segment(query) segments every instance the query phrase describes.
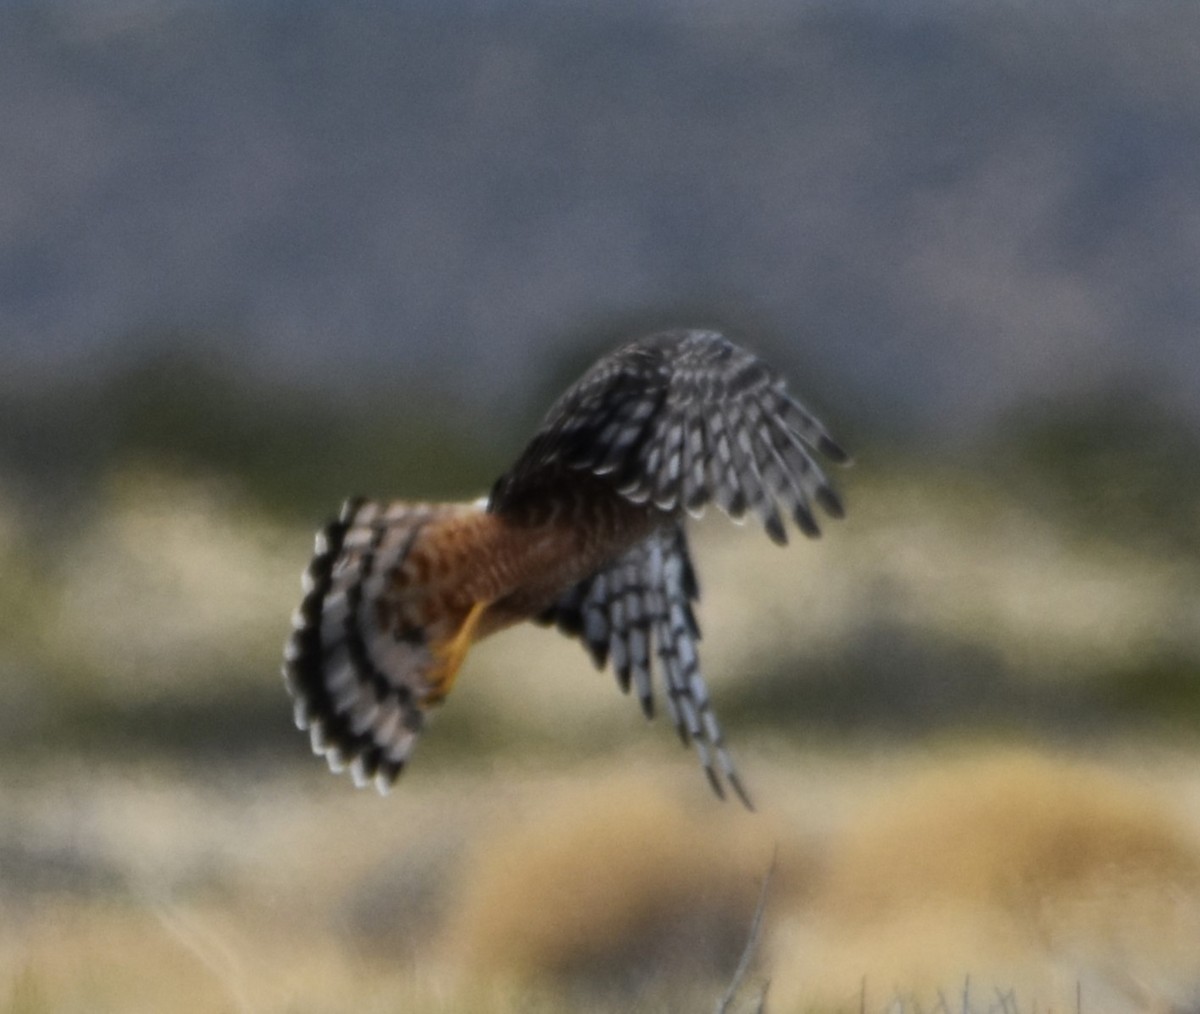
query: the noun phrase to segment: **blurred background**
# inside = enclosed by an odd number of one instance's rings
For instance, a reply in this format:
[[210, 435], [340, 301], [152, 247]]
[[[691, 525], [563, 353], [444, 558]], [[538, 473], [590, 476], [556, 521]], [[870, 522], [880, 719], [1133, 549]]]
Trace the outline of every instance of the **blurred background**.
[[[1083, 994], [1104, 1011], [1199, 1004], [1200, 644], [1200, 8], [1189, 0], [1016, 2], [695, 0], [212, 3], [183, 0], [26, 0], [0, 12], [0, 1010], [709, 1010], [730, 982], [773, 854], [768, 924], [735, 1009], [754, 1010], [769, 979], [768, 1010], [877, 1008], [941, 995], [947, 1008], [1023, 1010]], [[761, 814], [750, 818], [710, 799], [694, 762], [565, 640], [543, 629], [515, 630], [479, 647], [397, 791], [384, 801], [330, 775], [295, 728], [277, 667], [314, 531], [347, 495], [476, 497], [516, 455], [550, 401], [602, 351], [657, 326], [716, 326], [773, 361], [857, 458], [837, 479], [850, 516], [784, 551], [713, 516], [695, 534], [709, 685]]]

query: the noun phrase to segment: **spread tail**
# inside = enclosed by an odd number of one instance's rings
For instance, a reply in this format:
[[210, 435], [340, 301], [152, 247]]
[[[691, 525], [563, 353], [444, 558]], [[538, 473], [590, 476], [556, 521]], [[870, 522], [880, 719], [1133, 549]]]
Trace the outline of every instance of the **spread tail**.
[[373, 784], [385, 793], [401, 772], [424, 725], [426, 710], [444, 700], [474, 635], [475, 626], [486, 604], [465, 601], [455, 592], [453, 568], [438, 567], [436, 544], [456, 522], [480, 510], [467, 505], [385, 504], [360, 499], [347, 501], [339, 517], [318, 534], [315, 554], [304, 576], [305, 597], [293, 618], [294, 629], [285, 649], [284, 679], [294, 699], [296, 726], [309, 731], [314, 752], [325, 757], [334, 772], [348, 767], [356, 785]]

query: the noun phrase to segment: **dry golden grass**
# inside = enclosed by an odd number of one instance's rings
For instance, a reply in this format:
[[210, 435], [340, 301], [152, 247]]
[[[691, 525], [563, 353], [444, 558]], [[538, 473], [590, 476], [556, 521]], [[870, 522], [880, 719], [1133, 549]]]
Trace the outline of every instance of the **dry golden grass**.
[[[257, 791], [222, 776], [213, 786], [128, 766], [102, 765], [89, 772], [75, 766], [44, 772], [47, 783], [75, 782], [74, 790], [52, 792], [36, 778], [0, 796], [0, 811], [33, 829], [48, 864], [68, 858], [76, 885], [56, 884], [38, 868], [37, 850], [22, 859], [36, 874], [25, 887], [0, 877], [0, 897], [12, 897], [0, 930], [0, 1011], [375, 1011], [488, 1012], [628, 1009], [633, 997], [648, 1010], [688, 1009], [692, 998], [709, 1003], [736, 959], [773, 843], [766, 824], [702, 796], [689, 764], [678, 777], [612, 778], [601, 772], [413, 779], [387, 801], [309, 768], [315, 778], [269, 778]], [[693, 811], [678, 803], [680, 796], [704, 802]], [[90, 777], [86, 805], [76, 783]]]
[[1017, 752], [746, 755], [764, 812], [752, 816], [708, 798], [683, 751], [664, 761], [645, 751], [549, 771], [513, 765], [454, 774], [416, 771], [385, 801], [318, 770], [182, 775], [117, 765], [47, 766], [0, 790], [0, 846], [21, 865], [0, 868], [0, 1011], [34, 1014], [65, 1011], [450, 1012], [710, 1010], [727, 983], [747, 935], [761, 879], [778, 849], [763, 942], [744, 997], [770, 976], [770, 1011], [857, 1010], [865, 977], [869, 1010], [880, 1010], [898, 994], [929, 1003], [943, 989], [953, 1010], [968, 974], [981, 1011], [994, 1001], [993, 986], [1014, 991], [1020, 1010], [1073, 1009], [1075, 984], [1082, 983], [1086, 1011], [1161, 1010], [1194, 1002], [1200, 979], [1200, 857], [1189, 818], [1200, 793], [1194, 758], [1145, 765], [1138, 781], [1108, 768]]
[[978, 994], [994, 1002], [997, 990], [1013, 990], [1023, 1009], [1052, 1005], [1071, 1010], [1080, 986], [1091, 1010], [1174, 1009], [1200, 998], [1200, 853], [1194, 835], [1150, 788], [1106, 770], [1023, 752], [1005, 752], [943, 765], [919, 775], [865, 810], [830, 846], [831, 866], [811, 907], [795, 913], [771, 944], [779, 1011], [807, 1009], [813, 1003], [845, 1007], [858, 1004], [864, 979], [879, 1005], [892, 995], [913, 996], [928, 1008], [942, 992], [956, 999], [968, 975]]
[[[444, 939], [444, 953], [460, 969], [473, 976], [525, 979], [549, 977], [623, 987], [668, 983], [676, 987], [698, 980], [709, 987], [731, 973], [748, 931], [760, 881], [781, 838], [777, 823], [726, 807], [685, 808], [660, 780], [644, 776], [571, 784], [483, 841], [468, 858]], [[775, 881], [780, 894], [796, 892], [810, 872], [800, 849], [788, 845], [781, 862], [786, 873]]]

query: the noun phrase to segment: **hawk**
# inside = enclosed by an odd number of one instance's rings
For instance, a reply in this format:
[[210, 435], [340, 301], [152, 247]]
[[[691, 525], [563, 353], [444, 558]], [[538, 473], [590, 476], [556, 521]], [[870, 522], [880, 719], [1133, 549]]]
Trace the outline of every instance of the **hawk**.
[[709, 782], [720, 797], [727, 783], [749, 808], [750, 801], [727, 749], [698, 663], [697, 644], [700, 633], [693, 607], [700, 594], [689, 553], [685, 519], [700, 515], [710, 501], [735, 520], [752, 513], [775, 543], [787, 543], [783, 512], [809, 538], [819, 534], [814, 505], [836, 519], [845, 513], [816, 456], [841, 464], [849, 458], [817, 419], [787, 392], [784, 381], [760, 359], [712, 330], [671, 330], [635, 340], [599, 360], [553, 405], [533, 439], [485, 499], [468, 504], [351, 499], [319, 535], [285, 653], [284, 678], [294, 699], [296, 723], [335, 772], [348, 766], [355, 782], [387, 791], [407, 763], [430, 708], [443, 702], [472, 643], [528, 619], [579, 638], [598, 668], [610, 664], [622, 691], [633, 689], [647, 718], [655, 715], [654, 670], [664, 687], [666, 711], [684, 743], [694, 745]]

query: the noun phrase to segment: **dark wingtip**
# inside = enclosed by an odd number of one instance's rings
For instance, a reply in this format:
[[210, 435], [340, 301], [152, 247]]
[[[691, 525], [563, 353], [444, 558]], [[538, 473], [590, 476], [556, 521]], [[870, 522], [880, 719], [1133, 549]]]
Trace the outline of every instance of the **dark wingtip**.
[[734, 791], [742, 805], [750, 812], [756, 812], [756, 809], [748, 792], [742, 783], [736, 771], [729, 771], [726, 776], [727, 781]]
[[848, 465], [852, 463], [853, 459], [837, 442], [827, 435], [823, 434], [819, 439], [817, 447], [820, 453], [834, 463], [841, 465]]
[[639, 700], [643, 714], [647, 720], [654, 720], [656, 713], [655, 701], [652, 693], [639, 697]]
[[726, 797], [724, 789], [715, 771], [712, 767], [705, 765], [704, 769], [707, 779], [712, 790], [720, 800], [725, 800]]
[[788, 542], [788, 538], [786, 530], [777, 512], [772, 512], [764, 522], [764, 527], [767, 534], [771, 541], [780, 546], [786, 546]]
[[823, 486], [817, 490], [815, 495], [817, 500], [825, 511], [833, 518], [840, 519], [845, 517], [845, 508], [843, 502], [837, 493], [831, 487]]
[[820, 538], [821, 531], [811, 511], [803, 504], [797, 504], [793, 512], [793, 520], [802, 533], [809, 538]]
[[607, 641], [603, 646], [598, 646], [594, 645], [590, 642], [584, 641], [586, 648], [597, 670], [602, 670], [607, 663], [608, 655]]

